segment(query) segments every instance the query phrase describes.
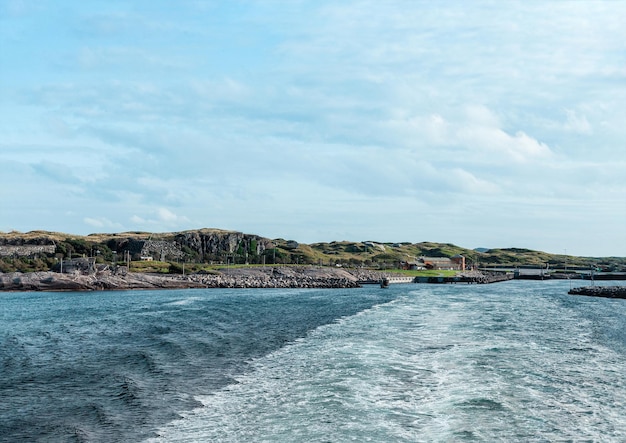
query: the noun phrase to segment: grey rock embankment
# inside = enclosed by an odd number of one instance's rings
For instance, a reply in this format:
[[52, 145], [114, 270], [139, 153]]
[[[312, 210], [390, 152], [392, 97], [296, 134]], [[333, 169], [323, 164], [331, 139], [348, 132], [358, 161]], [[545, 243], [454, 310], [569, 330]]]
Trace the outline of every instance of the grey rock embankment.
[[615, 298], [626, 299], [626, 286], [588, 286], [586, 287], [579, 287], [570, 289], [568, 292], [571, 295], [579, 295], [600, 297], [609, 298]]
[[256, 268], [224, 268], [213, 274], [167, 275], [136, 273], [121, 273], [108, 270], [89, 273], [79, 273], [63, 274], [55, 272], [15, 273], [0, 274], [0, 291], [82, 291], [105, 290], [207, 288], [350, 288], [359, 287], [361, 281], [381, 278], [381, 274], [374, 271], [359, 271], [330, 268], [310, 267], [278, 267]]
[[359, 287], [361, 279], [359, 273], [342, 269], [303, 266], [295, 267], [238, 268], [221, 269], [219, 274], [195, 274], [190, 276], [192, 281], [201, 283], [207, 287], [232, 288], [350, 288]]
[[[76, 271], [69, 273], [45, 272], [0, 274], [0, 291], [74, 291], [160, 289], [213, 288], [355, 288], [367, 283], [378, 283], [385, 277], [390, 278], [391, 274], [370, 270], [307, 266], [289, 266], [273, 267], [223, 268], [212, 273], [181, 275], [170, 275], [122, 272], [108, 268], [94, 272], [82, 272]], [[433, 277], [415, 278], [414, 283], [491, 283], [510, 279], [510, 276], [486, 274], [475, 272], [452, 277]]]
[[204, 287], [199, 284], [178, 276], [163, 276], [139, 273], [128, 273], [124, 275], [117, 275], [111, 272], [106, 271], [90, 274], [64, 274], [53, 272], [16, 273], [0, 274], [0, 290], [9, 291], [83, 291], [106, 290], [153, 289], [175, 289], [199, 287]]

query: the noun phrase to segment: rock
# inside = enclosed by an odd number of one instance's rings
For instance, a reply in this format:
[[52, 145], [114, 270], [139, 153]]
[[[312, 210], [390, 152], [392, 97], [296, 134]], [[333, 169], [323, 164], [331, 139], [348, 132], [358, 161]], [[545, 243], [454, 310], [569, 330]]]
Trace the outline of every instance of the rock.
[[165, 288], [169, 289], [203, 287], [198, 283], [176, 276], [159, 276], [137, 273], [129, 273], [125, 275], [117, 275], [108, 271], [87, 275], [78, 273], [70, 274], [63, 274], [52, 272], [20, 273], [0, 274], [0, 290], [9, 291], [81, 291], [104, 290], [145, 289], [156, 289]]
[[589, 286], [585, 287], [581, 287], [573, 288], [568, 291], [568, 294], [573, 295], [580, 295], [600, 297], [611, 298], [617, 298], [626, 299], [626, 286]]
[[195, 274], [189, 277], [209, 287], [233, 288], [237, 287], [244, 288], [351, 288], [360, 286], [357, 277], [343, 270], [338, 270], [330, 268], [322, 268], [301, 266], [299, 267], [270, 267], [230, 268], [221, 269], [219, 275]]
[[251, 267], [247, 268], [237, 268], [223, 269], [217, 274], [194, 274], [186, 276], [159, 275], [140, 273], [120, 273], [109, 269], [87, 274], [76, 272], [69, 274], [62, 274], [53, 272], [20, 273], [0, 274], [0, 290], [9, 291], [83, 291], [106, 290], [147, 289], [217, 288], [352, 288], [360, 286], [357, 276], [343, 269], [308, 267]]

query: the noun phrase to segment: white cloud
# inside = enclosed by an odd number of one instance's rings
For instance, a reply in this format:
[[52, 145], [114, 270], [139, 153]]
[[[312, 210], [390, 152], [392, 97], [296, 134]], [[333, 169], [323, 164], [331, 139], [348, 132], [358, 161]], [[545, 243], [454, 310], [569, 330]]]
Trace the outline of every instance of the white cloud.
[[[542, 209], [565, 199], [586, 209], [589, 201], [605, 200], [594, 220], [611, 220], [624, 198], [623, 181], [626, 85], [622, 55], [626, 50], [626, 40], [617, 38], [626, 22], [626, 6], [618, 2], [508, 2], [494, 8], [492, 2], [435, 2], [351, 0], [344, 2], [255, 2], [198, 8], [185, 1], [178, 6], [149, 7], [60, 0], [59, 13], [29, 8], [29, 20], [8, 16], [0, 34], [5, 51], [1, 52], [2, 82], [9, 94], [0, 94], [0, 161], [16, 167], [0, 176], [0, 189], [14, 189], [13, 182], [23, 180], [18, 193], [2, 191], [4, 224], [20, 228], [53, 213], [62, 230], [79, 231], [88, 227], [113, 229], [119, 225], [148, 230], [177, 229], [210, 222], [216, 227], [235, 228], [245, 221], [282, 227], [278, 234], [306, 241], [315, 233], [349, 233], [359, 224], [381, 233], [390, 225], [378, 208], [395, 211], [394, 236], [447, 239], [458, 227], [440, 220], [462, 218], [465, 210], [489, 220], [499, 219], [502, 202], [515, 201], [521, 212], [540, 199], [541, 209], [527, 211], [547, 226], [571, 226], [572, 233], [584, 231], [583, 221]], [[499, 229], [487, 221], [469, 229], [460, 240], [465, 244]], [[39, 30], [63, 29], [48, 40], [42, 57]], [[586, 244], [615, 246], [599, 233]], [[415, 229], [406, 220], [434, 220]]]
[[456, 186], [457, 187], [464, 192], [474, 195], [494, 194], [499, 192], [499, 186], [486, 180], [478, 178], [473, 174], [460, 168], [456, 168], [451, 171], [451, 176]]
[[160, 221], [166, 222], [168, 223], [177, 222], [182, 219], [184, 219], [184, 217], [180, 217], [168, 209], [166, 208], [159, 208], [157, 211], [158, 216]]
[[119, 223], [114, 222], [105, 217], [85, 217], [83, 220], [85, 224], [100, 229], [104, 228], [112, 230], [122, 230], [123, 226]]
[[143, 218], [136, 215], [132, 215], [134, 216], [131, 216], [130, 221], [135, 224], [140, 225], [148, 224], [149, 222], [144, 219]]
[[579, 115], [573, 110], [567, 110], [566, 113], [567, 119], [564, 125], [565, 130], [580, 134], [589, 135], [593, 134], [592, 128], [585, 115]]
[[[488, 162], [501, 162], [512, 161], [520, 163], [527, 163], [538, 160], [543, 160], [548, 159], [553, 156], [551, 149], [546, 144], [539, 141], [522, 131], [518, 131], [512, 135], [497, 127], [491, 126], [478, 125], [462, 126], [457, 132], [457, 143], [464, 144], [472, 148], [473, 153], [480, 154], [486, 154], [490, 157], [484, 160]], [[467, 154], [472, 155], [472, 151]]]
[[144, 216], [140, 216], [136, 214], [132, 215], [130, 218], [131, 223], [138, 229], [144, 229], [160, 231], [169, 230], [177, 230], [189, 227], [190, 221], [188, 217], [179, 215], [169, 209], [164, 207], [160, 207], [156, 209], [150, 209], [146, 207]]

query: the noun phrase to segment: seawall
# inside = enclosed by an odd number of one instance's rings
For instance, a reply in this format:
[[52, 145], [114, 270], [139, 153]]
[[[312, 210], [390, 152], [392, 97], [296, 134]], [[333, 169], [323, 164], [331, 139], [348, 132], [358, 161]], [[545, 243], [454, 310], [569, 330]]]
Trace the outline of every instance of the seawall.
[[599, 297], [610, 298], [615, 298], [626, 299], [626, 286], [588, 286], [582, 287], [573, 288], [567, 292], [572, 295], [579, 295]]

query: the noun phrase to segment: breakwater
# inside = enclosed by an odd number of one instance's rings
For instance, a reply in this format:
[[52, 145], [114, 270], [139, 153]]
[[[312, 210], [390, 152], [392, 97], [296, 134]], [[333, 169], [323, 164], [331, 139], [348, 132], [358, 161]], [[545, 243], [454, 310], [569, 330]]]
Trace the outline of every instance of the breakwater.
[[573, 295], [579, 295], [599, 297], [610, 298], [615, 298], [626, 299], [626, 286], [588, 286], [582, 287], [573, 288], [568, 291], [568, 294]]
[[[341, 269], [313, 267], [268, 267], [266, 268], [225, 268], [213, 273], [182, 275], [167, 275], [127, 272], [120, 272], [121, 269], [106, 268], [89, 273], [81, 272], [66, 273], [48, 272], [20, 273], [0, 273], [0, 290], [9, 291], [84, 291], [107, 290], [150, 289], [220, 288], [352, 288], [359, 287], [365, 271], [351, 272]], [[373, 279], [375, 274], [368, 274]]]
[[358, 281], [362, 284], [379, 284], [383, 278], [387, 284], [410, 283], [435, 284], [486, 284], [507, 281], [514, 278], [513, 273], [474, 271], [466, 271], [453, 276], [418, 276], [414, 277], [404, 276], [398, 276], [391, 273], [386, 273], [378, 272], [367, 274]]
[[470, 271], [468, 272], [462, 273], [449, 277], [438, 276], [424, 277], [416, 277], [414, 280], [415, 283], [446, 284], [487, 284], [505, 281], [513, 279], [513, 273], [488, 272]]
[[107, 290], [150, 289], [221, 288], [355, 288], [365, 284], [373, 283], [378, 284], [384, 279], [391, 283], [468, 284], [484, 284], [510, 280], [513, 275], [504, 273], [467, 272], [451, 277], [411, 277], [395, 275], [381, 271], [309, 266], [223, 268], [213, 272], [182, 275], [170, 275], [127, 272], [125, 267], [112, 268], [99, 266], [95, 268], [91, 267], [88, 271], [77, 269], [69, 273], [45, 272], [23, 273], [0, 273], [0, 291], [84, 291]]
[[206, 287], [215, 288], [354, 288], [360, 286], [358, 277], [354, 274], [342, 269], [315, 267], [265, 267], [263, 268], [239, 268], [221, 269], [218, 274], [193, 274], [189, 276], [190, 280]]

